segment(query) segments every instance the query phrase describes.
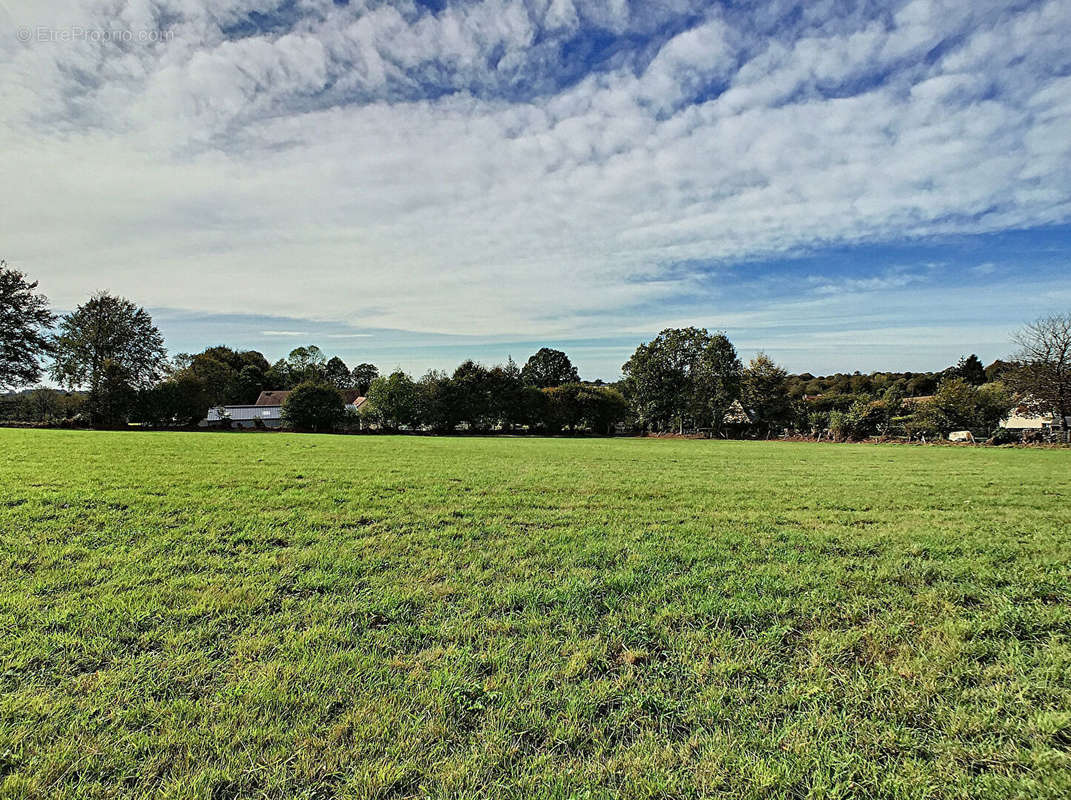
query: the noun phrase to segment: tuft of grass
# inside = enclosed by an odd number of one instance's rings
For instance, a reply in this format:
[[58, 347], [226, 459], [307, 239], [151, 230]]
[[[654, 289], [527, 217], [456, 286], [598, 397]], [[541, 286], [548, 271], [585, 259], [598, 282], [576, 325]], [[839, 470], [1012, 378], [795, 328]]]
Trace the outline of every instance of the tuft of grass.
[[833, 446], [804, 443], [223, 435], [0, 430], [0, 797], [324, 798], [1071, 797], [1071, 455], [1069, 451]]

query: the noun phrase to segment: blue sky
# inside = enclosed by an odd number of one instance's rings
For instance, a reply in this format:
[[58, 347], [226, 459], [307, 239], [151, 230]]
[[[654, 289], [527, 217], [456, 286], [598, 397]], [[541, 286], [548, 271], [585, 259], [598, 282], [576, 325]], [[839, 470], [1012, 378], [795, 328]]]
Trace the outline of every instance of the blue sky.
[[586, 377], [614, 378], [633, 347], [665, 327], [692, 324], [726, 331], [746, 358], [761, 348], [793, 370], [933, 369], [974, 350], [987, 361], [1010, 351], [1009, 334], [1027, 320], [1071, 305], [1071, 50], [1071, 0], [1031, 2], [728, 3], [520, 0], [394, 3], [328, 0], [0, 1], [0, 175], [11, 190], [0, 195], [0, 255], [35, 276], [60, 309], [101, 288], [127, 295], [151, 309], [175, 352], [221, 343], [260, 349], [273, 358], [306, 343], [387, 369], [449, 368], [465, 357], [521, 360], [544, 343], [568, 350]]

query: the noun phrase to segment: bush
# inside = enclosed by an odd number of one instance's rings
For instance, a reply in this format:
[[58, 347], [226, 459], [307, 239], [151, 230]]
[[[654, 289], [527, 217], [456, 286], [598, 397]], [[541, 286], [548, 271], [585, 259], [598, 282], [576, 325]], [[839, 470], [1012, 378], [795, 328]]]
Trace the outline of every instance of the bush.
[[809, 429], [812, 436], [817, 436], [829, 429], [830, 423], [830, 414], [820, 411], [812, 411], [806, 414], [806, 427]]
[[1016, 432], [1002, 427], [998, 427], [990, 438], [987, 443], [994, 445], [999, 445], [1016, 443], [1020, 441], [1020, 435]]
[[907, 426], [913, 436], [945, 435], [954, 430], [970, 430], [983, 431], [987, 434], [996, 428], [1013, 404], [1013, 399], [1003, 384], [996, 382], [977, 387], [958, 377], [951, 377], [943, 380], [933, 399], [917, 406]]
[[876, 434], [884, 419], [884, 405], [880, 402], [870, 402], [863, 400], [857, 400], [845, 411], [831, 411], [829, 417], [830, 432], [837, 440], [847, 440], [862, 439]]
[[297, 429], [318, 432], [331, 432], [342, 422], [345, 411], [345, 404], [342, 396], [335, 387], [323, 383], [307, 382], [298, 385], [288, 396], [283, 407], [283, 418], [291, 426]]
[[187, 371], [179, 373], [151, 388], [139, 391], [132, 414], [133, 421], [146, 423], [155, 427], [180, 426], [187, 426], [195, 424], [206, 417], [210, 403], [204, 381]]
[[547, 431], [556, 432], [566, 429], [572, 432], [587, 430], [601, 434], [611, 434], [615, 425], [628, 417], [628, 404], [620, 393], [611, 388], [572, 383], [540, 390], [545, 398], [542, 410], [542, 425]]

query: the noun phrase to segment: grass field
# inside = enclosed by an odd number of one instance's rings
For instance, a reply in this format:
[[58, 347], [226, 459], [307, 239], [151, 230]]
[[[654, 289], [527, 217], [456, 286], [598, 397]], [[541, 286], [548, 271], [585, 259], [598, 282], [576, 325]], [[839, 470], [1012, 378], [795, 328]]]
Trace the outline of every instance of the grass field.
[[1071, 789], [1071, 451], [648, 440], [489, 439], [0, 431], [0, 797], [332, 798], [969, 797], [1067, 798]]

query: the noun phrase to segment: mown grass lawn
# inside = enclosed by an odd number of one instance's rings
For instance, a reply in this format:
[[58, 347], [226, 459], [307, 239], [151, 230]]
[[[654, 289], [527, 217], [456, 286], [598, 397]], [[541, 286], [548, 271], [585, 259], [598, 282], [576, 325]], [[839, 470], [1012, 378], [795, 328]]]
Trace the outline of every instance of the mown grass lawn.
[[968, 797], [1067, 798], [1071, 790], [1071, 451], [640, 440], [491, 439], [120, 433], [0, 430], [0, 795], [7, 797], [331, 798]]

